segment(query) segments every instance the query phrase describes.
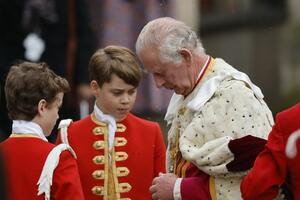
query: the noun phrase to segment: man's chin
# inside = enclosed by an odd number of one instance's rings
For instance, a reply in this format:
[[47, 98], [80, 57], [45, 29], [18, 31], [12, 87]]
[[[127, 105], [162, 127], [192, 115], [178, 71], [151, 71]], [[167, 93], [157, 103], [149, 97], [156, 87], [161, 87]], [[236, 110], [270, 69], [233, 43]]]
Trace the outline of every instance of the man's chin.
[[165, 89], [170, 90], [175, 90], [171, 87], [163, 86]]
[[165, 89], [174, 91], [175, 93], [179, 95], [185, 95], [183, 94], [184, 92], [185, 91], [172, 87], [168, 87], [164, 86]]
[[185, 91], [177, 89], [173, 89], [176, 94], [180, 95], [184, 95], [183, 92]]

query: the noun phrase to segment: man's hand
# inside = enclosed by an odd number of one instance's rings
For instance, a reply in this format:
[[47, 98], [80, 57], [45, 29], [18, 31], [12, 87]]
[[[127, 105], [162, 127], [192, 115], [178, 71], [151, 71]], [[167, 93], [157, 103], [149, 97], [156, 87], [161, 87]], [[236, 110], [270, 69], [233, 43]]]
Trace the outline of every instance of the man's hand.
[[160, 174], [159, 177], [154, 178], [152, 184], [152, 186], [150, 186], [149, 191], [151, 192], [153, 200], [173, 200], [173, 190], [177, 176], [171, 173], [167, 173], [169, 174]]

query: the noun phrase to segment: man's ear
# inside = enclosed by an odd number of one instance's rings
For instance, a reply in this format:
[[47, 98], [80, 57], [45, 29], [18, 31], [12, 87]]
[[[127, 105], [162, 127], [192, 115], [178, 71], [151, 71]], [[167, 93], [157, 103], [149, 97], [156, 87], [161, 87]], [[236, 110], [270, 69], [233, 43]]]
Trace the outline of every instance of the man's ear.
[[181, 48], [179, 51], [179, 53], [182, 57], [183, 58], [185, 63], [189, 65], [187, 66], [190, 66], [192, 61], [192, 54], [189, 50], [185, 48]]
[[47, 104], [46, 100], [45, 99], [41, 99], [38, 104], [38, 114], [43, 115], [44, 112], [46, 108]]

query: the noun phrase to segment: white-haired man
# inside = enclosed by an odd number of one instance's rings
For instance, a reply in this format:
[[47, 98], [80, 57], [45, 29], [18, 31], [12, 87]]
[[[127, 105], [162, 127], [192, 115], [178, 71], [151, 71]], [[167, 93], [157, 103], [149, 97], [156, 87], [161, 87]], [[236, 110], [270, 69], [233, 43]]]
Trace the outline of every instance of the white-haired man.
[[136, 51], [144, 66], [153, 76], [157, 87], [164, 87], [175, 91], [170, 102], [165, 118], [171, 125], [168, 135], [167, 169], [169, 173], [160, 175], [154, 179], [150, 190], [153, 199], [165, 200], [172, 199], [185, 199], [189, 200], [200, 199], [216, 199], [233, 200], [242, 199], [240, 191], [240, 183], [247, 170], [252, 167], [255, 158], [265, 144], [265, 139], [270, 131], [273, 123], [272, 113], [265, 103], [260, 89], [252, 83], [247, 75], [237, 70], [228, 64], [224, 60], [207, 55], [195, 32], [185, 24], [172, 18], [158, 18], [148, 23], [143, 29], [138, 37], [136, 44]]

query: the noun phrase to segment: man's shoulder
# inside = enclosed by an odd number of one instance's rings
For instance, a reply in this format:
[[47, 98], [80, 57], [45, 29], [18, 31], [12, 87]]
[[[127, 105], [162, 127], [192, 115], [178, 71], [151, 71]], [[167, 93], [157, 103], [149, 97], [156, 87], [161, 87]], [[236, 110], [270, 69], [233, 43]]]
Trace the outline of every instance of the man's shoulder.
[[221, 58], [215, 58], [214, 61], [215, 59], [214, 69], [216, 72], [223, 71], [229, 71], [236, 70], [235, 68]]
[[237, 99], [244, 98], [248, 98], [251, 96], [255, 96], [255, 94], [254, 92], [244, 81], [235, 79], [233, 78], [228, 78], [221, 81], [221, 82], [218, 88], [216, 89], [214, 97], [218, 97], [222, 99], [225, 98], [235, 98], [233, 99], [239, 98]]

